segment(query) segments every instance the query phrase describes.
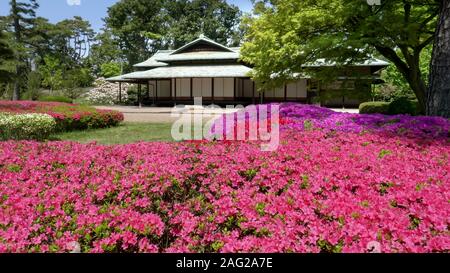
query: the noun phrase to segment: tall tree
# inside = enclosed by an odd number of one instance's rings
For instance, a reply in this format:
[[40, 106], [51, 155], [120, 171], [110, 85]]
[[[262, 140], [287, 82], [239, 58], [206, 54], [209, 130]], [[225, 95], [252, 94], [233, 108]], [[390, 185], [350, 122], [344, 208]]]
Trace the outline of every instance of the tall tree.
[[440, 3], [440, 13], [436, 34], [436, 39], [434, 44], [432, 61], [430, 67], [430, 74], [429, 87], [427, 97], [427, 115], [436, 115], [450, 118], [450, 0], [442, 0]]
[[171, 40], [170, 42], [172, 47], [177, 48], [193, 40], [202, 34], [220, 43], [232, 46], [238, 46], [242, 38], [239, 28], [242, 13], [238, 7], [233, 5], [228, 4], [225, 0], [177, 0], [167, 2], [167, 9], [170, 20], [170, 24], [168, 36]]
[[165, 19], [166, 17], [163, 8], [166, 0], [123, 0], [108, 8], [108, 16], [104, 19], [107, 27], [117, 39], [118, 44], [127, 60], [130, 68], [132, 64], [145, 60], [162, 47], [164, 47], [161, 34], [165, 33], [164, 29], [166, 28], [167, 23]]
[[12, 77], [12, 73], [6, 69], [2, 68], [5, 62], [13, 59], [14, 55], [13, 51], [10, 47], [10, 46], [6, 41], [5, 34], [4, 32], [0, 30], [0, 82], [5, 82], [10, 81]]
[[438, 4], [436, 0], [401, 0], [381, 1], [381, 5], [370, 6], [367, 1], [355, 0], [275, 0], [271, 1], [258, 1], [257, 8], [258, 13], [249, 30], [243, 50], [243, 59], [255, 66], [255, 72], [253, 76], [257, 81], [270, 83], [275, 74], [281, 80], [288, 78], [294, 74], [303, 71], [305, 64], [311, 63], [322, 57], [339, 65], [350, 64], [367, 59], [376, 54], [381, 55], [393, 63], [408, 83], [418, 99], [422, 108], [425, 109], [426, 101], [426, 85], [420, 69], [420, 56], [423, 49], [433, 42], [438, 10]]
[[24, 37], [26, 37], [33, 25], [33, 21], [36, 15], [35, 12], [39, 5], [36, 0], [20, 1], [14, 0], [10, 0], [10, 17], [15, 41], [14, 46], [16, 49], [16, 61], [15, 75], [13, 96], [13, 100], [17, 100], [20, 99], [21, 84], [22, 78], [26, 76], [25, 74], [26, 72], [27, 45]]
[[193, 40], [203, 34], [221, 43], [232, 46], [240, 43], [242, 36], [242, 32], [239, 28], [241, 13], [238, 7], [229, 4], [224, 0], [122, 0], [108, 9], [108, 15], [105, 19], [107, 30], [111, 31], [113, 37], [116, 41], [128, 62], [128, 70], [131, 65], [146, 59], [160, 49], [175, 48]]
[[89, 57], [89, 62], [91, 67], [96, 75], [99, 75], [103, 64], [121, 63], [123, 58], [122, 53], [119, 47], [118, 42], [114, 39], [112, 34], [109, 29], [105, 29], [95, 37], [95, 43], [91, 47]]
[[95, 34], [89, 22], [78, 16], [58, 22], [55, 26], [56, 32], [53, 38], [53, 43], [55, 47], [55, 53], [59, 54], [61, 58], [68, 58], [61, 61], [67, 61], [71, 64], [77, 65], [81, 65], [82, 61], [88, 56], [91, 44], [94, 40]]

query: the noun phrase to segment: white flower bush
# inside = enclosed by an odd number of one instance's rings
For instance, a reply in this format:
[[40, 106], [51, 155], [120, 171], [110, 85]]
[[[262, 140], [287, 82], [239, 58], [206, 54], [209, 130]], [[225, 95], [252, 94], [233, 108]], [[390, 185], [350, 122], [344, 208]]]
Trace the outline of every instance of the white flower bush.
[[39, 114], [35, 113], [27, 114], [14, 114], [0, 113], [0, 140], [43, 140], [48, 138], [56, 129], [56, 123], [55, 119], [51, 116], [47, 114]]
[[[119, 102], [119, 83], [112, 83], [108, 82], [103, 78], [98, 78], [94, 83], [95, 88], [91, 89], [86, 95], [85, 100], [91, 104], [108, 105], [113, 105]], [[122, 83], [122, 101], [128, 101], [128, 90], [131, 84]]]

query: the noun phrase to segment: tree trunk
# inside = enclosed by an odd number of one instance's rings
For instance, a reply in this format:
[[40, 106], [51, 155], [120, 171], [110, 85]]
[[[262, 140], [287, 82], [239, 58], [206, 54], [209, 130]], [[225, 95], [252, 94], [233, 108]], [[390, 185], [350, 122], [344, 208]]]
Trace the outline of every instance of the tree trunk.
[[394, 64], [398, 70], [403, 76], [416, 96], [418, 100], [421, 112], [425, 113], [426, 103], [426, 92], [427, 90], [419, 65], [420, 60], [419, 59], [420, 54], [410, 55], [408, 56], [409, 62], [403, 61], [392, 48], [387, 47], [378, 45], [374, 45], [377, 51]]
[[438, 24], [436, 31], [436, 36], [433, 51], [432, 60], [430, 66], [430, 75], [429, 86], [427, 94], [427, 98], [426, 111], [427, 115], [438, 116], [442, 116], [450, 119], [450, 0], [442, 0], [440, 3], [440, 14]]
[[421, 113], [425, 113], [426, 107], [426, 94], [427, 88], [425, 82], [424, 82], [422, 74], [419, 67], [417, 66], [418, 67], [413, 67], [411, 70], [406, 73], [405, 77], [409, 85], [413, 91], [419, 103], [420, 111]]
[[[21, 33], [20, 24], [17, 6], [16, 0], [11, 0], [11, 14], [13, 18], [13, 24], [15, 36], [16, 43], [19, 44], [21, 41]], [[20, 56], [16, 61], [15, 75], [14, 82], [14, 86], [12, 99], [15, 100], [19, 100], [20, 98], [20, 89], [21, 67], [20, 68], [21, 63]]]

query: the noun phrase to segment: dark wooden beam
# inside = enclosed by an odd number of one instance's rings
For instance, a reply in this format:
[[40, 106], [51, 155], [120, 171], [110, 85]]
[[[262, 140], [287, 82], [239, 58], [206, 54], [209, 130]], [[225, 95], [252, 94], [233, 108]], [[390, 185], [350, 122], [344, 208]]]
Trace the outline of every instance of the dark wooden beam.
[[193, 98], [193, 79], [191, 76], [190, 81], [190, 96], [192, 100]]
[[122, 103], [122, 82], [119, 82], [119, 99], [118, 97], [119, 103]]
[[260, 103], [263, 104], [264, 103], [265, 93], [266, 92], [260, 92]]
[[215, 93], [214, 95], [215, 91], [215, 79], [213, 78], [211, 78], [212, 84], [212, 102], [214, 105], [215, 99], [214, 100]]
[[241, 80], [241, 93], [242, 97], [246, 96], [243, 94], [245, 93], [244, 90], [244, 79], [243, 78], [239, 79]]
[[158, 97], [158, 80], [155, 80], [155, 101], [157, 101]]
[[[174, 104], [177, 105], [177, 80], [175, 77], [174, 88]], [[172, 81], [171, 84], [172, 86]]]
[[287, 101], [287, 84], [285, 84], [284, 87], [284, 101]]
[[141, 83], [138, 83], [138, 106], [141, 107]]
[[234, 83], [233, 88], [234, 89], [233, 92], [234, 92], [233, 95], [233, 100], [236, 100], [236, 91], [237, 87], [236, 89], [237, 85], [237, 78], [235, 77], [236, 78], [232, 78], [234, 79]]
[[255, 104], [255, 83], [256, 82], [252, 81], [252, 103]]

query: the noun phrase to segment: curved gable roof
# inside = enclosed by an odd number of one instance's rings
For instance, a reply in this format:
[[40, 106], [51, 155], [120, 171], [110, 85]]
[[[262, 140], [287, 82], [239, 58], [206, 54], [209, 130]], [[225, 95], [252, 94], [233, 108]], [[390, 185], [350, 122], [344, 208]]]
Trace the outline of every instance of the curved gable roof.
[[143, 62], [133, 65], [133, 67], [138, 68], [151, 68], [167, 66], [168, 64], [159, 61], [160, 59], [165, 57], [169, 55], [174, 51], [170, 50], [158, 50], [153, 56], [147, 60]]
[[204, 43], [216, 48], [221, 49], [221, 51], [230, 52], [234, 52], [233, 50], [225, 46], [210, 39], [203, 35], [202, 34], [199, 38], [177, 49], [170, 54], [171, 55], [179, 54], [185, 52], [189, 49], [194, 47], [199, 44]]

